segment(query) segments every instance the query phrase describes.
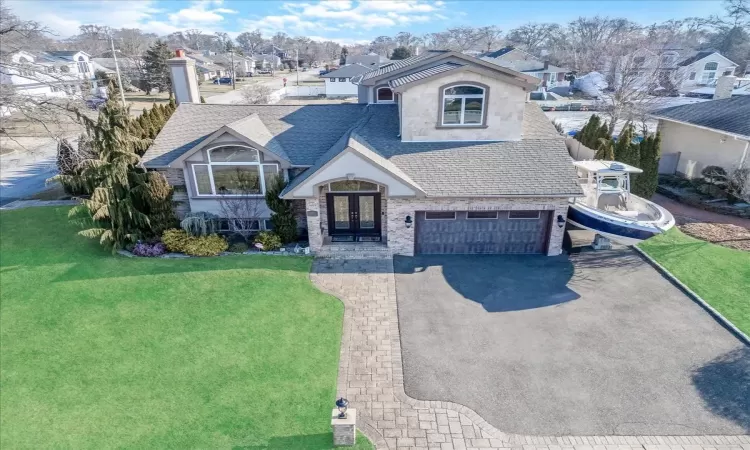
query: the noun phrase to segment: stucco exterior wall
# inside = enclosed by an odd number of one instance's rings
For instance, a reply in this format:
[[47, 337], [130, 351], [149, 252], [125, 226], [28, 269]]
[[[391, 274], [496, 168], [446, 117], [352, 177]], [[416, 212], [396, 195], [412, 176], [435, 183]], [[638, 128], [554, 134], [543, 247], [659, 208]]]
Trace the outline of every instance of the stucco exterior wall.
[[[479, 140], [520, 140], [525, 102], [527, 92], [522, 88], [482, 74], [468, 71], [462, 71], [443, 76], [415, 85], [404, 91], [401, 97], [402, 113], [402, 121], [401, 132], [403, 141], [433, 141], [454, 140], [458, 141]], [[486, 127], [455, 127], [439, 128], [439, 113], [442, 108], [440, 101], [440, 87], [453, 82], [477, 82], [488, 86]]]
[[746, 167], [750, 156], [749, 141], [740, 139], [720, 133], [670, 121], [660, 120], [659, 124], [662, 140], [661, 152], [665, 154], [669, 153], [680, 152], [680, 157], [677, 167], [677, 173], [689, 178], [700, 177], [702, 169], [710, 165], [720, 166], [729, 171], [738, 168], [744, 157]]
[[439, 211], [512, 210], [536, 210], [553, 211], [553, 215], [547, 252], [548, 256], [559, 255], [562, 251], [562, 244], [564, 233], [564, 227], [559, 227], [556, 222], [558, 214], [567, 219], [568, 200], [563, 198], [521, 198], [517, 199], [505, 198], [492, 199], [488, 198], [442, 198], [408, 199], [390, 198], [387, 219], [389, 232], [387, 241], [387, 245], [394, 254], [399, 254], [410, 256], [414, 255], [415, 227], [406, 228], [405, 223], [406, 216], [411, 216], [414, 221], [416, 211]]

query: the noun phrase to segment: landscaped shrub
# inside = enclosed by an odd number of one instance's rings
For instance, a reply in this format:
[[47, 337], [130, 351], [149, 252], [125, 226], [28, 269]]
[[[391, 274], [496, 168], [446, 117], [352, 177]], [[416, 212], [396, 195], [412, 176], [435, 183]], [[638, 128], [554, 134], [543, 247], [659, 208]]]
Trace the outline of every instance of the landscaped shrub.
[[190, 238], [186, 231], [179, 229], [170, 229], [165, 231], [162, 235], [162, 241], [166, 247], [170, 252], [184, 252], [186, 245]]
[[206, 212], [191, 212], [185, 216], [185, 217], [180, 223], [181, 228], [191, 235], [194, 236], [203, 236], [213, 234], [218, 231], [218, 216], [214, 214]]
[[157, 242], [152, 244], [144, 242], [138, 241], [132, 249], [132, 253], [137, 256], [148, 257], [157, 257], [162, 255], [166, 253], [166, 247], [162, 242]]
[[215, 256], [222, 252], [227, 250], [228, 246], [227, 241], [222, 237], [215, 234], [204, 236], [190, 236], [185, 230], [171, 229], [165, 231], [162, 237], [162, 241], [170, 252], [179, 252], [194, 256]]
[[194, 237], [189, 237], [184, 248], [184, 253], [194, 256], [216, 256], [227, 250], [228, 245], [225, 239], [219, 235], [213, 234], [213, 235]]
[[245, 242], [235, 242], [229, 246], [229, 251], [233, 253], [242, 253], [246, 252], [249, 248], [248, 244]]
[[272, 232], [268, 231], [261, 231], [255, 238], [255, 246], [263, 251], [271, 251], [278, 250], [282, 244], [281, 240], [278, 235]]

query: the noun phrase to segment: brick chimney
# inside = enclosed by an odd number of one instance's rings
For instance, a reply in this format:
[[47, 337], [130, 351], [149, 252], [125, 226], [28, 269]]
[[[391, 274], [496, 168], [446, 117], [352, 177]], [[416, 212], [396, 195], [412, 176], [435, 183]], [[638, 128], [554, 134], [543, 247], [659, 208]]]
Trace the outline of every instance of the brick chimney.
[[719, 77], [716, 83], [715, 92], [712, 99], [721, 99], [730, 98], [732, 94], [737, 77], [729, 75]]
[[176, 102], [178, 105], [182, 103], [200, 103], [200, 98], [194, 60], [186, 57], [183, 49], [176, 50], [176, 57], [166, 60], [170, 70], [170, 76], [175, 97]]
[[544, 62], [544, 66], [543, 68], [545, 71], [549, 69], [550, 62], [549, 60], [545, 60]]

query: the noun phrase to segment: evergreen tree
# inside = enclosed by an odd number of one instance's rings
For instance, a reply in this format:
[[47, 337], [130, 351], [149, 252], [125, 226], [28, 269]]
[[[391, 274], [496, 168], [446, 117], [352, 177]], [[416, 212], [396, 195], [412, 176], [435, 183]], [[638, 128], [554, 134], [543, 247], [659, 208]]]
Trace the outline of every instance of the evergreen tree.
[[143, 234], [153, 237], [160, 237], [164, 231], [177, 226], [177, 221], [172, 202], [173, 190], [164, 175], [158, 172], [151, 171], [147, 172], [148, 180], [148, 194], [144, 197], [145, 208], [149, 217], [150, 229]]
[[597, 146], [597, 150], [595, 154], [594, 159], [611, 161], [614, 160], [614, 143], [612, 139], [604, 138], [600, 138]]
[[623, 128], [614, 147], [614, 156], [617, 161], [637, 167], [640, 163], [639, 148], [637, 144], [633, 144], [632, 141], [635, 133], [633, 126], [628, 122]]
[[346, 64], [346, 59], [348, 55], [348, 50], [344, 45], [341, 50], [339, 64], [342, 66]]
[[632, 188], [632, 192], [641, 197], [648, 199], [652, 197], [656, 191], [658, 183], [658, 168], [660, 157], [660, 149], [661, 137], [659, 131], [656, 134], [645, 137], [639, 146], [640, 150], [639, 154], [640, 158], [639, 168], [643, 169], [643, 173], [638, 174]]
[[273, 213], [270, 219], [274, 227], [274, 231], [279, 237], [283, 243], [293, 242], [297, 237], [297, 222], [294, 213], [293, 202], [283, 199], [279, 196], [287, 184], [282, 176], [278, 175], [270, 182], [270, 186], [266, 186], [267, 191], [265, 196], [266, 202], [269, 208]]
[[[177, 108], [174, 97], [170, 95], [169, 101], [168, 106], [169, 104], [170, 116]], [[206, 102], [201, 102], [204, 103]]]
[[165, 41], [157, 40], [146, 52], [143, 58], [144, 64], [144, 78], [148, 94], [153, 89], [158, 89], [158, 92], [171, 91], [172, 89], [169, 68], [166, 61], [173, 56]]
[[92, 193], [91, 197], [72, 209], [69, 215], [91, 226], [78, 233], [89, 238], [98, 238], [101, 244], [111, 248], [113, 252], [140, 238], [144, 231], [150, 228], [149, 217], [141, 206], [148, 189], [148, 177], [144, 169], [138, 167], [140, 160], [138, 153], [144, 152], [149, 142], [129, 134], [130, 120], [129, 108], [123, 108], [118, 100], [118, 93], [113, 83], [110, 83], [107, 101], [102, 109], [96, 122], [83, 115], [79, 115], [85, 126], [97, 159], [85, 165], [79, 176], [60, 175], [61, 181], [87, 187]]
[[204, 104], [206, 103], [205, 99], [201, 94], [200, 99], [200, 103]]
[[159, 132], [164, 122], [164, 118], [158, 105], [154, 102], [150, 111], [150, 117], [155, 129], [156, 127]]
[[411, 57], [411, 52], [408, 47], [401, 46], [396, 48], [395, 48], [392, 53], [390, 59], [393, 60], [400, 60], [405, 59]]

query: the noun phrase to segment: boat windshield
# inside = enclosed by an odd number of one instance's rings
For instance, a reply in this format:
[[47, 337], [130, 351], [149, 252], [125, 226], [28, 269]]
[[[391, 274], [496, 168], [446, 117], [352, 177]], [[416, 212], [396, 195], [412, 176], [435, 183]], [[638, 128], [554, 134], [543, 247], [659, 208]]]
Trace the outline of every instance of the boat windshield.
[[600, 180], [600, 191], [620, 191], [625, 188], [624, 183], [624, 179], [621, 177], [601, 177]]

